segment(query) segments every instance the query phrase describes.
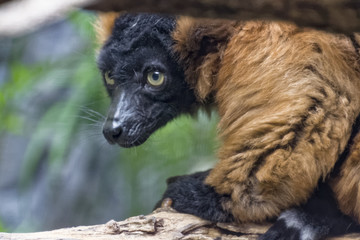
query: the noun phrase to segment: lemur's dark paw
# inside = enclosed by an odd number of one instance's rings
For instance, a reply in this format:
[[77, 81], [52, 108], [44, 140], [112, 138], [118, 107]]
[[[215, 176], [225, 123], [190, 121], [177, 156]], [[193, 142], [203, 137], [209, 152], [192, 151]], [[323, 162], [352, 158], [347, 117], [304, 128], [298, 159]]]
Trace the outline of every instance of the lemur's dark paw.
[[166, 206], [170, 203], [165, 199], [170, 199], [171, 207], [179, 212], [192, 214], [210, 221], [223, 222], [231, 221], [233, 216], [223, 210], [221, 202], [226, 196], [218, 195], [211, 186], [204, 184], [204, 180], [210, 171], [200, 172], [189, 175], [180, 176], [171, 178], [167, 180], [168, 185], [162, 199], [156, 206], [160, 207], [164, 202]]
[[317, 226], [309, 223], [307, 218], [302, 212], [295, 209], [291, 209], [282, 213], [277, 220], [272, 226], [266, 233], [259, 237], [259, 240], [317, 240], [321, 239], [328, 234], [328, 229], [323, 226]]

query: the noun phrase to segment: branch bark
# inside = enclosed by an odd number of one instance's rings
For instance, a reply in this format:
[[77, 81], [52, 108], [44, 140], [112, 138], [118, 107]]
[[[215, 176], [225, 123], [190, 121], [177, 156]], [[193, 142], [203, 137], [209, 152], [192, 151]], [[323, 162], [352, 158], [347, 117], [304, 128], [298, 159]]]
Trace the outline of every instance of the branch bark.
[[246, 20], [253, 19], [273, 19], [290, 21], [302, 26], [306, 26], [331, 31], [348, 33], [353, 32], [360, 31], [360, 2], [356, 0], [257, 0], [170, 0], [124, 0], [120, 1], [116, 0], [98, 0], [86, 8], [103, 11], [122, 11], [124, 10], [132, 12], [156, 12], [181, 15], [190, 15], [198, 17], [227, 18]]
[[0, 3], [7, 2], [9, 3], [0, 5], [0, 36], [14, 36], [22, 34], [29, 31], [32, 27], [40, 26], [61, 13], [68, 11], [75, 6], [98, 11], [118, 11], [141, 12], [151, 12], [182, 15], [189, 15], [197, 17], [228, 18], [243, 20], [256, 19], [270, 19], [291, 21], [301, 26], [313, 27], [319, 29], [335, 32], [349, 33], [354, 32], [360, 32], [360, 0], [246, 0], [140, 0], [71, 0], [57, 1], [55, 5], [47, 0], [20, 0], [16, 1], [4, 0], [0, 0]]
[[[80, 240], [86, 239], [91, 240], [105, 239], [110, 240], [136, 239], [143, 240], [167, 240], [171, 239], [184, 240], [211, 240], [219, 238], [223, 240], [255, 240], [259, 235], [263, 233], [269, 228], [270, 224], [233, 224], [213, 223], [199, 218], [192, 215], [178, 213], [170, 208], [163, 208], [155, 211], [149, 215], [132, 217], [123, 221], [119, 222], [112, 220], [105, 224], [92, 226], [84, 226], [54, 230], [53, 231], [29, 233], [0, 233], [0, 240], [38, 240], [42, 239], [55, 240], [65, 239]], [[330, 238], [333, 240], [349, 240], [360, 239], [360, 233], [337, 238]]]

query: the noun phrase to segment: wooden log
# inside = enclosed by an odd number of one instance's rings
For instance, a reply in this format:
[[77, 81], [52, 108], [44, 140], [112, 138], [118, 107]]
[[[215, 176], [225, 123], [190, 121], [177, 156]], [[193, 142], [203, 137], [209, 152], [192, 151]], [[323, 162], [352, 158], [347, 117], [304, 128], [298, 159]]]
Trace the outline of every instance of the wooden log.
[[[164, 0], [76, 0], [56, 1], [56, 5], [51, 2], [50, 6], [48, 0], [20, 0], [16, 1], [0, 0], [2, 2], [7, 2], [12, 3], [0, 5], [0, 35], [5, 36], [16, 36], [42, 25], [60, 14], [70, 10], [75, 6], [98, 11], [117, 11], [140, 12], [151, 12], [182, 15], [189, 15], [199, 17], [224, 18], [229, 18], [242, 20], [257, 19], [265, 19], [284, 20], [293, 22], [301, 26], [305, 26], [335, 32], [349, 33], [352, 32], [360, 32], [360, 0], [354, 0], [271, 0]], [[41, 3], [45, 6], [41, 8]]]
[[[265, 232], [269, 228], [270, 224], [266, 223], [262, 224], [236, 224], [214, 223], [201, 219], [192, 215], [179, 213], [176, 212], [170, 208], [157, 209], [157, 210], [150, 214], [145, 216], [137, 216], [118, 222], [112, 220], [105, 224], [90, 226], [81, 226], [77, 227], [60, 229], [51, 231], [30, 233], [0, 233], [0, 240], [39, 240], [43, 239], [52, 240], [62, 240], [66, 239], [77, 240], [98, 240], [102, 239], [111, 240], [123, 240], [127, 239], [148, 240], [168, 240], [173, 239], [190, 240], [212, 240], [216, 239], [229, 240], [255, 240], [261, 234]], [[330, 238], [333, 240], [349, 240], [360, 239], [360, 234], [354, 234], [336, 238]]]
[[227, 18], [246, 20], [253, 19], [271, 19], [291, 21], [301, 26], [306, 26], [331, 31], [347, 33], [360, 31], [360, 1], [356, 0], [290, 0], [195, 0], [120, 0], [98, 0], [86, 7], [89, 9], [104, 11], [119, 11], [142, 12], [152, 12], [182, 15], [189, 15], [198, 17]]

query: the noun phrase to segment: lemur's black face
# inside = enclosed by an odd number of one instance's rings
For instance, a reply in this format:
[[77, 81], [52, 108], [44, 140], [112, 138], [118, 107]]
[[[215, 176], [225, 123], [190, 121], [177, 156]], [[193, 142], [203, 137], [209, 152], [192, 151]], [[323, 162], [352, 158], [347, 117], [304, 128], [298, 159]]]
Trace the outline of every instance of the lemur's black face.
[[189, 110], [195, 99], [194, 95], [185, 81], [183, 71], [177, 63], [172, 51], [172, 45], [171, 32], [175, 25], [175, 19], [151, 15], [131, 15], [127, 14], [116, 20], [113, 34], [101, 50], [98, 60], [98, 66], [102, 73], [105, 85], [111, 99], [111, 104], [108, 115], [103, 127], [103, 134], [110, 144], [116, 143], [124, 147], [130, 147], [142, 144], [156, 130], [181, 113]]

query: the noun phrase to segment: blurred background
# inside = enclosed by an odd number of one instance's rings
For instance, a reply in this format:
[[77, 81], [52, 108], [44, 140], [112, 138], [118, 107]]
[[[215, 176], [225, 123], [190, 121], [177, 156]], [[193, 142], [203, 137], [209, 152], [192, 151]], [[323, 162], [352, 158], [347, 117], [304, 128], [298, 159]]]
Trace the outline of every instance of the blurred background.
[[[214, 154], [217, 144], [215, 140], [217, 117], [214, 113], [209, 115], [201, 112], [193, 119], [188, 116], [182, 116], [161, 129], [140, 147], [128, 149], [108, 145], [101, 134], [102, 122], [109, 103], [95, 62], [96, 48], [95, 39], [92, 25], [96, 18], [96, 13], [73, 9], [65, 12], [37, 28], [20, 31], [13, 35], [0, 33], [0, 231], [14, 232], [47, 230], [56, 228], [104, 223], [111, 219], [121, 220], [134, 215], [150, 213], [166, 187], [166, 179], [171, 176], [185, 174], [210, 168], [216, 160]], [[0, 16], [6, 13], [6, 8], [0, 5]], [[16, 27], [16, 22], [7, 22], [8, 25]]]

